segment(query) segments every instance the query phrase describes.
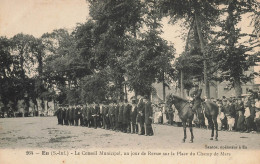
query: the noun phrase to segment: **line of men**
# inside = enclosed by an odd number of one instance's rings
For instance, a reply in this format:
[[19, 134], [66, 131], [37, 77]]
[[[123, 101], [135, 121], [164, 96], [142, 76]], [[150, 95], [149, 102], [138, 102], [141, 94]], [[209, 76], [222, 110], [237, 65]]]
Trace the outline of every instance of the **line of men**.
[[218, 118], [221, 125], [222, 130], [227, 130], [232, 131], [232, 130], [249, 132], [252, 131], [258, 131], [260, 130], [259, 119], [260, 119], [257, 113], [259, 113], [260, 107], [260, 105], [259, 98], [245, 97], [247, 98], [238, 97], [240, 98], [225, 98], [221, 100], [214, 100], [219, 107], [219, 114]]
[[83, 126], [91, 128], [99, 128], [108, 129], [116, 131], [120, 131], [126, 133], [138, 133], [139, 135], [143, 135], [150, 136], [154, 134], [152, 126], [153, 114], [153, 110], [152, 103], [146, 98], [140, 98], [137, 104], [137, 100], [133, 99], [131, 103], [128, 103], [125, 99], [125, 102], [111, 102], [105, 101], [101, 104], [97, 103], [80, 105], [75, 106], [60, 106], [56, 112], [58, 120], [58, 124], [61, 125], [79, 126]]

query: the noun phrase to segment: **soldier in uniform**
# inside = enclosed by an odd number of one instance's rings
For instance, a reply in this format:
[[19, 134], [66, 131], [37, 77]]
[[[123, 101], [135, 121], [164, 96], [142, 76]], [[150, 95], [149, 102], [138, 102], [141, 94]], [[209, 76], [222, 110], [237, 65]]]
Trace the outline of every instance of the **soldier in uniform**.
[[132, 134], [137, 132], [136, 129], [137, 131], [136, 124], [137, 110], [136, 101], [134, 98], [132, 101], [132, 106], [130, 114], [130, 120], [131, 128], [131, 132]]
[[148, 99], [148, 98], [143, 99], [146, 101], [144, 101], [145, 105], [144, 104], [145, 112], [145, 121], [144, 125], [145, 129], [145, 133], [146, 137], [148, 134], [149, 136], [153, 135], [152, 123], [153, 115], [153, 111], [151, 102]]
[[191, 108], [193, 112], [193, 113], [197, 115], [196, 110], [201, 105], [200, 103], [196, 103], [196, 102], [200, 102], [201, 101], [196, 101], [198, 98], [199, 100], [202, 92], [202, 89], [199, 89], [199, 85], [195, 84], [194, 83], [194, 87], [190, 90], [190, 95], [189, 93], [190, 97]]

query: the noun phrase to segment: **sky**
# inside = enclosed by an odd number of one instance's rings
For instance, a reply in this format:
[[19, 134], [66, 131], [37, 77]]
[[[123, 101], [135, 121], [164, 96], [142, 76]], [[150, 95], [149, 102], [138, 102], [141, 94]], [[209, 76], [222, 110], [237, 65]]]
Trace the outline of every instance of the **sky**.
[[[84, 23], [89, 18], [89, 14], [88, 5], [85, 0], [0, 0], [0, 36], [5, 36], [9, 38], [19, 33], [30, 34], [36, 37], [40, 37], [44, 33], [51, 32], [55, 29], [64, 28], [71, 30], [76, 27], [77, 23]], [[174, 44], [176, 50], [177, 56], [183, 51], [184, 47], [184, 42], [180, 37], [182, 29], [179, 25], [169, 25], [167, 19], [163, 19], [163, 32], [162, 37], [168, 41]], [[240, 25], [242, 31], [247, 32], [252, 31], [252, 27], [248, 27], [249, 23], [249, 19], [244, 19]]]
[[[19, 33], [30, 34], [36, 37], [40, 37], [44, 33], [53, 31], [55, 29], [63, 28], [72, 29], [76, 27], [77, 23], [85, 23], [89, 15], [88, 5], [85, 0], [0, 0], [0, 36], [5, 36], [9, 38]], [[165, 33], [161, 35], [165, 39], [173, 43], [177, 53], [181, 53], [184, 45], [183, 41], [178, 37], [181, 33], [181, 28], [177, 26], [169, 25], [167, 20], [165, 18], [163, 21], [163, 30]]]

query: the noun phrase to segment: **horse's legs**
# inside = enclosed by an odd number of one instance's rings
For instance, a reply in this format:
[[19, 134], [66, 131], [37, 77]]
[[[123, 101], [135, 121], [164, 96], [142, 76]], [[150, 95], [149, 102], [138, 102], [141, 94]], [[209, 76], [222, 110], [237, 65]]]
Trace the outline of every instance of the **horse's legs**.
[[216, 133], [215, 138], [216, 142], [218, 139], [218, 127], [217, 118], [215, 116], [213, 119], [214, 125], [216, 129]]
[[214, 123], [215, 124], [212, 117], [210, 115], [209, 119], [211, 123], [211, 128], [212, 132], [211, 130], [211, 136], [210, 140], [213, 140], [214, 134], [214, 125], [215, 127]]
[[190, 127], [191, 138], [190, 143], [194, 143], [193, 142], [194, 137], [193, 134], [192, 121], [189, 121], [189, 129]]
[[186, 135], [186, 121], [182, 121], [184, 134], [183, 142], [185, 142], [187, 136]]

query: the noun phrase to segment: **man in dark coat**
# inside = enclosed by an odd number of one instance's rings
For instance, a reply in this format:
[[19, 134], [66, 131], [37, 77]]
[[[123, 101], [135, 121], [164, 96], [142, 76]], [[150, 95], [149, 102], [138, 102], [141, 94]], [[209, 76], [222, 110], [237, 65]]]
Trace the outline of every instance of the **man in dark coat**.
[[93, 107], [91, 112], [92, 112], [94, 127], [96, 129], [98, 125], [98, 118], [99, 114], [98, 116], [99, 112], [99, 108], [100, 109], [98, 105], [98, 103], [97, 105], [94, 101]]
[[123, 131], [124, 133], [129, 132], [130, 132], [129, 127], [130, 129], [130, 113], [132, 108], [131, 104], [130, 104], [126, 102], [125, 105], [125, 107], [123, 113]]
[[85, 103], [82, 108], [82, 116], [83, 126], [87, 126], [87, 107]]
[[152, 103], [146, 98], [145, 101], [145, 133], [146, 137], [148, 134], [149, 136], [153, 135], [152, 123], [153, 113]]
[[109, 112], [110, 107], [111, 108], [110, 104], [109, 106], [107, 102], [105, 102], [105, 105], [103, 113], [103, 119], [104, 117], [103, 121], [104, 119], [104, 125], [105, 129], [110, 129], [110, 125]]
[[78, 126], [79, 124], [79, 119], [80, 111], [80, 107], [78, 106], [74, 106], [74, 114], [75, 126]]
[[59, 106], [56, 112], [55, 113], [57, 117], [58, 121], [58, 125], [62, 124], [61, 123], [61, 116], [62, 110], [60, 106]]
[[112, 102], [109, 106], [108, 113], [110, 125], [110, 129], [114, 130], [115, 128], [115, 114], [114, 116], [115, 108], [115, 104], [113, 103]]
[[124, 120], [123, 114], [125, 106], [123, 102], [121, 102], [119, 107], [118, 120], [118, 129], [121, 131], [123, 131], [123, 118]]
[[84, 126], [83, 113], [83, 105], [80, 105], [80, 115], [79, 113], [80, 126]]
[[93, 105], [91, 104], [86, 107], [87, 111], [87, 116], [86, 114], [87, 120], [87, 125], [86, 126], [90, 128], [93, 124], [93, 119], [92, 115]]
[[73, 126], [74, 124], [74, 109], [71, 105], [69, 109], [70, 111], [69, 110], [69, 115], [70, 125]]
[[173, 123], [173, 110], [174, 109], [170, 108], [168, 110], [168, 116], [169, 124], [172, 125]]
[[61, 125], [65, 125], [65, 121], [66, 111], [65, 106], [62, 107], [61, 121]]
[[137, 111], [136, 100], [134, 100], [136, 99], [132, 100], [132, 106], [130, 114], [130, 119], [131, 129], [131, 133], [136, 133], [137, 132], [136, 123]]
[[244, 109], [245, 111], [244, 107], [244, 103], [243, 103], [241, 98], [239, 98], [241, 97], [237, 98], [237, 101], [235, 105], [236, 116], [235, 119], [235, 129], [236, 131], [240, 131], [241, 130], [238, 122], [239, 117], [241, 114], [239, 116], [239, 112], [240, 113], [244, 114]]
[[100, 119], [102, 120], [100, 120], [102, 123], [102, 129], [105, 129], [105, 125], [106, 127], [105, 122], [105, 116], [104, 118], [105, 112], [104, 114], [106, 106], [106, 104], [104, 100], [102, 104], [100, 104]]
[[144, 109], [145, 107], [145, 103], [144, 103], [142, 98], [140, 98], [138, 103], [137, 108], [138, 113], [137, 116], [138, 130], [138, 134], [140, 135], [144, 135], [144, 117], [145, 113]]
[[118, 120], [119, 112], [120, 105], [118, 102], [116, 105], [115, 103], [115, 107], [114, 110], [115, 108], [114, 114], [115, 112], [115, 130], [118, 131], [119, 129], [119, 124]]
[[65, 125], [69, 125], [69, 111], [67, 105], [65, 108], [65, 116], [64, 123]]

